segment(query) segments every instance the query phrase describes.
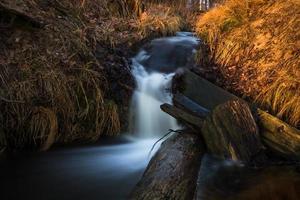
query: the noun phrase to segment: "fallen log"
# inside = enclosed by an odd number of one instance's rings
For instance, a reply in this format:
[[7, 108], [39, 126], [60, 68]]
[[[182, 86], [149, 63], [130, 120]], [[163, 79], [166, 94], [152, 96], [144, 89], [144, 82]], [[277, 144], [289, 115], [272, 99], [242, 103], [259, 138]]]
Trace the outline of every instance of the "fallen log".
[[166, 103], [160, 106], [162, 110], [178, 120], [183, 122], [188, 126], [191, 128], [193, 128], [193, 126], [199, 128], [201, 128], [203, 123], [204, 119], [199, 117], [199, 116], [194, 115], [187, 112], [181, 109]]
[[205, 149], [203, 144], [198, 135], [191, 133], [176, 133], [163, 142], [159, 150], [151, 160], [142, 178], [133, 191], [129, 199], [140, 200], [154, 200], [152, 199], [161, 200], [169, 199], [178, 200], [188, 200], [193, 198], [196, 185], [197, 176], [201, 161], [201, 157], [205, 154]]
[[209, 152], [222, 158], [225, 159], [239, 160], [244, 162], [244, 163], [257, 165], [265, 162], [265, 157], [263, 151], [264, 148], [261, 142], [257, 125], [253, 117], [250, 109], [247, 103], [243, 101], [239, 100], [232, 100], [234, 101], [229, 101], [216, 107], [212, 112], [206, 119], [203, 124], [201, 131], [203, 137], [204, 137], [207, 148]]
[[179, 93], [174, 95], [173, 100], [174, 106], [173, 106], [169, 104], [165, 104], [161, 105], [161, 109], [178, 120], [184, 123], [188, 126], [193, 129], [194, 127], [201, 128], [204, 120], [208, 115], [209, 111], [206, 109], [197, 104], [193, 101]]
[[217, 106], [230, 100], [239, 99], [239, 98], [234, 95], [230, 93], [202, 78], [196, 74], [189, 70], [186, 70], [184, 74], [183, 75], [183, 79], [181, 84], [183, 89], [184, 90], [180, 91], [183, 95], [189, 98], [198, 104], [202, 106], [208, 110], [212, 110]]
[[[269, 114], [264, 111], [254, 108], [253, 112], [258, 113], [257, 118], [258, 123], [260, 130], [260, 134], [263, 139], [263, 142], [265, 145], [276, 153], [284, 156], [288, 158], [293, 158], [300, 159], [300, 131], [277, 118]], [[196, 103], [200, 105], [209, 110], [212, 110], [219, 105], [227, 102], [231, 100], [243, 100], [228, 92], [204, 79], [189, 70], [186, 70], [182, 77], [177, 78], [182, 82], [174, 84], [180, 85], [179, 92], [182, 92], [182, 94]], [[282, 132], [282, 126], [284, 131]]]
[[195, 115], [199, 117], [204, 119], [209, 113], [210, 111], [196, 103], [187, 97], [179, 93], [178, 93], [173, 96], [173, 100], [174, 106], [179, 108], [193, 115]]
[[261, 132], [262, 138], [263, 140], [266, 144], [272, 151], [280, 153], [283, 156], [287, 156], [288, 154], [288, 158], [292, 157], [296, 159], [300, 159], [300, 131], [295, 128], [294, 128], [283, 122], [277, 118], [263, 111], [258, 109], [259, 121], [260, 126], [264, 129]]

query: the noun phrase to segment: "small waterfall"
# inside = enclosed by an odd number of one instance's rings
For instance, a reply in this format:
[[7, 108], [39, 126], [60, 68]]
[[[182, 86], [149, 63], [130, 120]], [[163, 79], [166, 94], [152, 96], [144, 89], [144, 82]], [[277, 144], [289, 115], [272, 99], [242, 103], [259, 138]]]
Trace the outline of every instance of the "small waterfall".
[[134, 133], [138, 136], [146, 138], [157, 137], [161, 136], [168, 132], [169, 129], [174, 129], [178, 128], [176, 120], [165, 113], [160, 109], [160, 105], [164, 103], [172, 103], [172, 97], [170, 91], [172, 77], [174, 76], [174, 73], [170, 73], [166, 74], [157, 72], [147, 72], [142, 64], [139, 64], [149, 57], [143, 49], [133, 60], [133, 68], [132, 73], [136, 80], [137, 86], [133, 96], [132, 105], [131, 119], [132, 119], [131, 125]]
[[164, 103], [172, 104], [172, 95], [170, 90], [171, 86], [171, 81], [177, 69], [187, 66], [192, 62], [197, 48], [199, 44], [198, 38], [194, 37], [193, 33], [187, 32], [179, 32], [175, 35], [177, 36], [154, 39], [141, 50], [132, 60], [132, 73], [136, 80], [137, 86], [132, 100], [131, 111], [131, 131], [137, 136], [144, 138], [153, 138], [160, 137], [167, 133], [169, 129], [178, 129], [179, 127], [176, 122], [176, 120], [167, 114], [160, 110], [160, 106]]

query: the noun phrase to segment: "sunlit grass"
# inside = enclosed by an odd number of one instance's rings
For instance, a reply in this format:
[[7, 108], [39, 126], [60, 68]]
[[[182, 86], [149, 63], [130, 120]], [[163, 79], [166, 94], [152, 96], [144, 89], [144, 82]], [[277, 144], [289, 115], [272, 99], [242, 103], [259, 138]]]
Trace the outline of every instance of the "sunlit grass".
[[[0, 123], [0, 147], [7, 146], [12, 149], [35, 148], [45, 150], [55, 143], [89, 142], [98, 140], [101, 135], [117, 135], [120, 131], [120, 125], [118, 109], [118, 105], [109, 101], [105, 96], [108, 89], [108, 81], [100, 61], [95, 58], [94, 51], [98, 42], [108, 45], [115, 44], [122, 41], [121, 33], [114, 31], [118, 26], [127, 27], [122, 20], [111, 20], [109, 27], [113, 26], [114, 30], [103, 29], [102, 24], [108, 24], [101, 19], [106, 19], [110, 16], [106, 6], [106, 1], [77, 1], [59, 1], [51, 4], [56, 10], [45, 12], [43, 17], [48, 20], [48, 26], [41, 30], [33, 31], [22, 30], [22, 38], [19, 43], [11, 43], [7, 46], [5, 59], [0, 66]], [[39, 8], [32, 0], [22, 2], [26, 5], [33, 5], [32, 11], [37, 12]], [[12, 34], [8, 39], [19, 37], [18, 26], [13, 29]], [[58, 9], [61, 16], [59, 20], [54, 14]], [[111, 40], [107, 40], [109, 34]]]
[[164, 35], [162, 36], [170, 35], [174, 34], [182, 28], [183, 22], [181, 18], [178, 14], [175, 13], [174, 8], [167, 7], [163, 5], [152, 5], [148, 10], [141, 15], [138, 25], [138, 28], [140, 32], [143, 36], [147, 36], [155, 34], [156, 35]]
[[300, 99], [300, 85], [299, 52], [296, 50], [299, 49], [299, 13], [300, 1], [294, 1], [290, 0], [286, 1], [281, 0], [277, 1], [257, 0], [227, 0], [226, 3], [213, 9], [199, 18], [196, 27], [197, 32], [209, 45], [212, 53], [212, 58], [219, 66], [218, 70], [225, 79], [224, 83], [230, 88], [235, 91], [251, 98], [273, 114], [285, 120], [296, 127], [300, 125], [300, 109], [299, 105]]

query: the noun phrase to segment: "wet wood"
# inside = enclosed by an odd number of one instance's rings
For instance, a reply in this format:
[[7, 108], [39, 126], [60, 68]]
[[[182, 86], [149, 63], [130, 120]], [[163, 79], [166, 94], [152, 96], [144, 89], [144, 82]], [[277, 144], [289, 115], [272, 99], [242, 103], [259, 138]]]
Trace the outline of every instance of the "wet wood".
[[294, 128], [275, 117], [263, 111], [258, 109], [259, 121], [259, 126], [260, 124], [262, 130], [261, 131], [262, 138], [264, 142], [269, 148], [275, 152], [277, 152], [283, 156], [292, 157], [296, 159], [300, 159], [300, 132], [298, 129]]
[[209, 110], [212, 110], [217, 106], [230, 100], [239, 99], [239, 98], [232, 94], [215, 85], [199, 76], [193, 72], [187, 69], [183, 76], [182, 83], [183, 87], [182, 85], [183, 91], [179, 91], [184, 95], [192, 100], [196, 103], [200, 105]]
[[199, 128], [201, 128], [203, 123], [204, 119], [199, 117], [199, 116], [191, 114], [191, 113], [184, 110], [176, 107], [169, 104], [163, 104], [162, 106], [161, 104], [161, 109], [165, 112], [172, 116], [173, 117], [184, 123], [188, 126], [192, 128], [194, 127]]
[[131, 195], [130, 199], [139, 200], [154, 200], [152, 199], [161, 200], [169, 199], [178, 200], [189, 200], [193, 198], [196, 185], [198, 170], [201, 163], [201, 159], [205, 152], [204, 146], [200, 139], [196, 134], [186, 132], [184, 133], [176, 133], [165, 141], [150, 162], [140, 182], [139, 182]]
[[253, 117], [250, 109], [247, 103], [243, 101], [239, 100], [232, 100], [234, 101], [229, 101], [216, 107], [211, 114], [205, 121], [201, 130], [203, 136], [209, 152], [222, 158], [226, 159], [239, 160], [244, 162], [244, 163], [257, 165], [265, 162], [265, 157], [263, 151], [264, 148], [261, 142], [258, 128], [256, 123]]
[[[255, 115], [259, 124], [259, 131], [262, 138], [264, 144], [275, 152], [283, 155], [288, 158], [300, 158], [300, 141], [299, 139], [300, 131], [277, 118], [271, 115], [266, 112], [256, 108], [253, 108], [252, 112], [256, 114]], [[213, 110], [215, 108], [219, 105], [227, 102], [231, 100], [236, 100], [245, 101], [228, 92], [204, 79], [199, 76], [190, 70], [186, 70], [186, 71], [181, 78], [177, 78], [182, 82], [176, 84], [180, 85], [179, 91], [188, 98], [205, 108], [209, 110]]]
[[180, 93], [178, 93], [174, 95], [173, 100], [174, 106], [175, 106], [193, 115], [199, 116], [200, 118], [204, 118], [208, 115], [210, 111], [196, 103], [192, 100], [189, 98], [185, 96]]

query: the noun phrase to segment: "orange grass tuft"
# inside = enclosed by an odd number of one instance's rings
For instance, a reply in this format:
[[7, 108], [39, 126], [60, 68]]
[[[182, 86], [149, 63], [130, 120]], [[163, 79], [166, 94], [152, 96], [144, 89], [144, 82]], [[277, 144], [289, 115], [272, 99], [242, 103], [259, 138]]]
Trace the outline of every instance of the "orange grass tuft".
[[300, 1], [284, 0], [275, 1], [261, 0], [227, 0], [224, 4], [217, 7], [208, 12], [199, 18], [196, 27], [196, 32], [206, 41], [210, 48], [214, 62], [219, 65], [218, 70], [223, 78], [223, 84], [230, 89], [251, 98], [261, 106], [280, 118], [297, 127], [300, 126], [300, 62], [299, 56], [300, 20]]

